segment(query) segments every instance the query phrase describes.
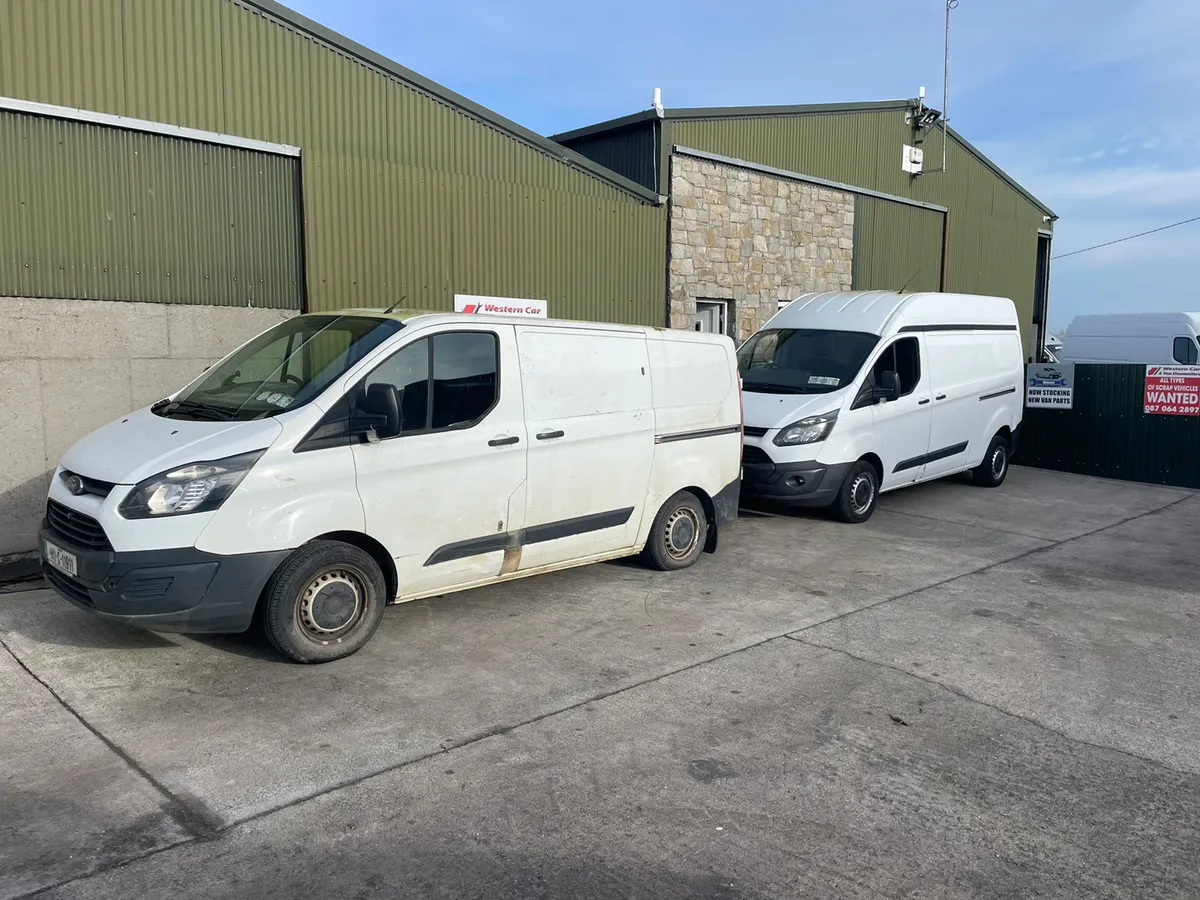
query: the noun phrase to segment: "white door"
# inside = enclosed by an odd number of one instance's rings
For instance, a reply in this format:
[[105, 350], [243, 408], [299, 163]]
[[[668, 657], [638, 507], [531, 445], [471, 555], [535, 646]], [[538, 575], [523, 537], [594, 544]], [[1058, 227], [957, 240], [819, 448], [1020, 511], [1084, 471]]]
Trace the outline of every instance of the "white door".
[[528, 569], [633, 547], [640, 524], [654, 449], [654, 419], [651, 403], [651, 381], [645, 339], [641, 332], [596, 331], [517, 325], [529, 446], [525, 532], [520, 569]]
[[727, 304], [719, 301], [697, 301], [696, 326], [697, 331], [720, 334], [727, 334], [726, 312]]
[[884, 371], [895, 371], [900, 378], [901, 395], [898, 399], [877, 403], [871, 407], [874, 429], [877, 436], [884, 468], [883, 490], [913, 483], [922, 477], [929, 447], [931, 412], [930, 379], [923, 364], [923, 337], [919, 335], [899, 337], [884, 346], [876, 358], [867, 384], [876, 384]]
[[991, 436], [983, 434], [996, 402], [981, 401], [996, 385], [997, 373], [1011, 369], [1011, 352], [1005, 356], [1000, 350], [1010, 348], [1011, 334], [995, 332], [991, 334], [947, 331], [926, 333], [925, 338], [927, 368], [934, 384], [929, 446], [923, 478], [934, 478], [962, 469], [969, 464], [981, 462]]
[[367, 533], [379, 540], [396, 560], [400, 595], [466, 584], [500, 574], [506, 548], [516, 543], [524, 523], [527, 438], [523, 421], [521, 381], [513, 326], [465, 326], [415, 340], [395, 353], [368, 375], [363, 384], [395, 387], [402, 419], [400, 433], [353, 446], [359, 492], [365, 510]]

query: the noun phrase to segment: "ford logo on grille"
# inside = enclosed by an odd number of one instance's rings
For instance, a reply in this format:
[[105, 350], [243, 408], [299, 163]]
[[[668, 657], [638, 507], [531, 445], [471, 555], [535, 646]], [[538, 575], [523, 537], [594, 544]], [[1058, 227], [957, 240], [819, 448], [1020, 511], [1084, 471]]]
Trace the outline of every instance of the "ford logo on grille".
[[66, 486], [69, 492], [74, 495], [81, 495], [84, 491], [84, 484], [82, 479], [77, 475], [71, 474], [66, 480]]

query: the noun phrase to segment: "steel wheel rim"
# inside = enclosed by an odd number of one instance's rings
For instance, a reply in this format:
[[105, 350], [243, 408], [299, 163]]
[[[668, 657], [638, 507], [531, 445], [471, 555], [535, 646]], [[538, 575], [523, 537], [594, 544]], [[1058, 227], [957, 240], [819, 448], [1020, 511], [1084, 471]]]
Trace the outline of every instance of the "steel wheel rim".
[[862, 515], [869, 510], [875, 495], [875, 488], [873, 480], [867, 472], [861, 472], [851, 482], [849, 494], [852, 511], [856, 515]]
[[322, 570], [312, 578], [301, 594], [296, 609], [297, 619], [303, 633], [310, 639], [323, 643], [341, 639], [355, 629], [362, 619], [366, 604], [366, 582], [362, 575], [348, 568], [335, 567]]
[[675, 560], [685, 559], [692, 554], [699, 541], [701, 528], [699, 518], [693, 510], [687, 507], [680, 507], [669, 516], [664, 526], [664, 542], [667, 553]]
[[1006, 468], [1006, 454], [1003, 446], [997, 446], [993, 451], [991, 459], [991, 468], [993, 477], [997, 480], [1003, 476]]

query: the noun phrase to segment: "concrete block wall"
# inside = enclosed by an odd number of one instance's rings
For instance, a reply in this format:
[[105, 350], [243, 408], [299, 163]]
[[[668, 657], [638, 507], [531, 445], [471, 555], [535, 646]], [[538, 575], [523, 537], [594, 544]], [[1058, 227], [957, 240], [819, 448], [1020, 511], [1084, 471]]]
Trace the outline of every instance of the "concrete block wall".
[[694, 328], [697, 299], [725, 300], [730, 306], [730, 336], [738, 340], [747, 338], [778, 310], [778, 301], [792, 299], [802, 292], [851, 290], [852, 276], [855, 197], [850, 193], [680, 154], [671, 155], [671, 194], [669, 208], [669, 325], [680, 328]]
[[0, 467], [0, 562], [36, 549], [36, 532], [44, 511], [49, 476], [63, 453], [80, 437], [110, 420], [168, 395], [252, 336], [295, 312], [280, 310], [94, 301], [0, 298]]

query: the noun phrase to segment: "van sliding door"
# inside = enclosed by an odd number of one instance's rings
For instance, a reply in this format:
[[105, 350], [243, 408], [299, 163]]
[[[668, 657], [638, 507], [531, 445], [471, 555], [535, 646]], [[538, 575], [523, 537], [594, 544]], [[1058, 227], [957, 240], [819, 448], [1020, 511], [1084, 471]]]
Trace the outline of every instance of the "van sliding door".
[[518, 325], [517, 332], [527, 430], [529, 439], [525, 543], [519, 569], [529, 569], [632, 547], [641, 521], [655, 444], [649, 363], [644, 336], [639, 332], [598, 331]]

